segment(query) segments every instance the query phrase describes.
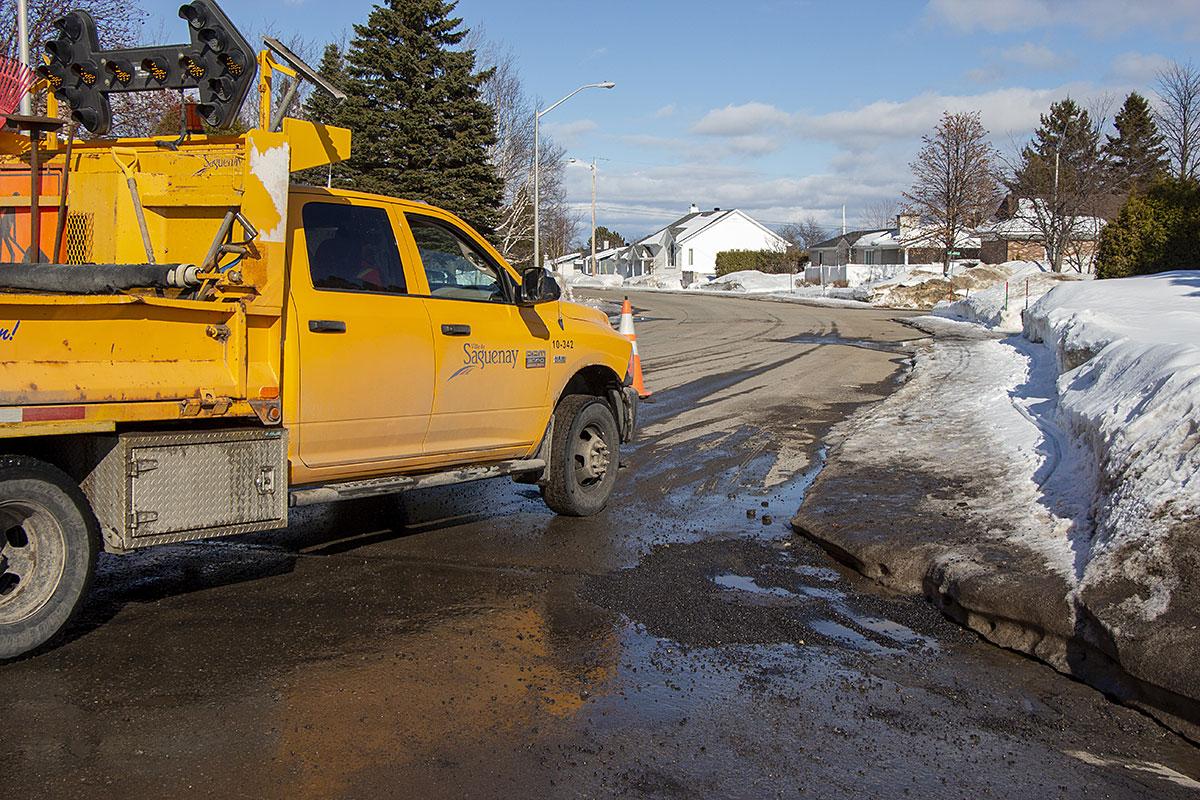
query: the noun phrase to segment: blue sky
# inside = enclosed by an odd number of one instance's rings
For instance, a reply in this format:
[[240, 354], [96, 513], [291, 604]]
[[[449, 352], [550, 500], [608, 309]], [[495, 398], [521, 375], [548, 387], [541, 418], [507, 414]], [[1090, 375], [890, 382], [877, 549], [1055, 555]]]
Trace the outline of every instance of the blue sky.
[[[853, 225], [869, 206], [896, 200], [911, 180], [907, 163], [943, 110], [979, 110], [998, 147], [1007, 152], [1027, 136], [1051, 101], [1067, 95], [1086, 101], [1112, 94], [1117, 103], [1131, 87], [1150, 92], [1155, 71], [1171, 59], [1188, 60], [1200, 42], [1200, 0], [943, 0], [882, 2], [615, 0], [602, 4], [577, 0], [461, 0], [457, 13], [492, 40], [516, 52], [527, 90], [551, 102], [583, 83], [612, 79], [615, 90], [583, 92], [544, 118], [545, 127], [575, 158], [600, 158], [599, 221], [630, 236], [645, 234], [681, 214], [693, 201], [702, 207], [740, 207], [773, 226], [811, 214], [830, 226], [839, 224], [843, 203]], [[319, 47], [365, 19], [373, 3], [362, 0], [226, 0], [226, 12], [246, 31], [272, 29], [282, 36], [298, 33]], [[179, 2], [148, 0], [149, 30], [184, 33], [174, 15]], [[585, 210], [590, 196], [588, 170], [568, 168], [569, 199]]]

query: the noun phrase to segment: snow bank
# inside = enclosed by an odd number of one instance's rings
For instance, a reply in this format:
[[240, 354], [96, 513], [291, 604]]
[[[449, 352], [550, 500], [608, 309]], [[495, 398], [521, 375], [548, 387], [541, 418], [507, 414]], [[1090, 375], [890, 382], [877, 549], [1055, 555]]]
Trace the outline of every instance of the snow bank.
[[682, 288], [682, 282], [678, 276], [665, 276], [652, 273], [643, 275], [631, 277], [626, 279], [624, 285], [629, 287], [678, 290]]
[[1093, 507], [1094, 530], [1081, 590], [1119, 576], [1128, 586], [1128, 595], [1120, 604], [1123, 614], [1104, 621], [1116, 632], [1131, 619], [1151, 622], [1166, 612], [1181, 581], [1197, 579], [1183, 572], [1170, 547], [1171, 537], [1200, 520], [1200, 271], [1180, 271], [1150, 276], [1062, 285], [1050, 292], [1027, 311], [1024, 332], [1031, 341], [1044, 343], [1053, 351], [1058, 367], [1058, 420], [1071, 438], [1088, 452], [1096, 467]]
[[754, 270], [747, 270], [730, 273], [707, 282], [694, 284], [687, 288], [705, 291], [728, 291], [752, 294], [769, 294], [790, 291], [798, 277], [790, 274], [769, 274]]
[[[955, 277], [956, 293], [961, 299], [941, 301], [933, 308], [933, 315], [968, 321], [1001, 331], [1014, 333], [1022, 330], [1022, 312], [1054, 287], [1065, 281], [1080, 280], [1083, 276], [1073, 274], [1049, 272], [1037, 262], [1014, 261], [999, 265], [982, 267], [967, 271]], [[991, 279], [979, 280], [984, 277], [985, 272]]]
[[589, 275], [580, 273], [574, 273], [566, 277], [566, 281], [572, 288], [611, 288], [624, 286], [625, 280], [623, 276], [616, 274]]

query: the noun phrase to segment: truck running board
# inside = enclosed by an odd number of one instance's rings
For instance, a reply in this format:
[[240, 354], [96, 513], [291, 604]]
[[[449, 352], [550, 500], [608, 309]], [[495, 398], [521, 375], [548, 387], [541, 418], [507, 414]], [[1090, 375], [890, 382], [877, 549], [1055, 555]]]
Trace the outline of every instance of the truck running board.
[[540, 458], [499, 462], [489, 465], [460, 468], [443, 472], [418, 475], [392, 476], [295, 488], [290, 491], [289, 506], [295, 507], [390, 494], [405, 490], [457, 484], [493, 478], [541, 471], [546, 468], [546, 461]]

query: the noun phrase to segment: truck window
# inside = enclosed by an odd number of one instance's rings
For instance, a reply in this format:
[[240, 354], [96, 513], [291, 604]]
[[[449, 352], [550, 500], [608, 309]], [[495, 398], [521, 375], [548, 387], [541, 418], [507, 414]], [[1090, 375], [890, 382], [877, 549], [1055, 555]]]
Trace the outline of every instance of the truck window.
[[464, 234], [449, 224], [437, 219], [408, 214], [407, 218], [421, 258], [432, 296], [466, 300], [503, 302], [507, 299], [499, 268]]
[[329, 290], [405, 294], [407, 289], [397, 243], [387, 211], [383, 208], [334, 203], [310, 202], [303, 206], [302, 216], [313, 288]]

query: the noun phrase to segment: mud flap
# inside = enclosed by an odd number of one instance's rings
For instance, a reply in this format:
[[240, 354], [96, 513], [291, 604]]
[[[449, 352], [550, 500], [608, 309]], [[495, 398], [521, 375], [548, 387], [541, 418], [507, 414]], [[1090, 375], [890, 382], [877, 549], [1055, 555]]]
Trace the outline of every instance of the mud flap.
[[[541, 460], [549, 465], [550, 459], [554, 426], [554, 415], [551, 414], [546, 430], [539, 446], [533, 457]], [[520, 484], [541, 485], [545, 479], [547, 469], [537, 470], [537, 471], [513, 474], [513, 481]]]
[[639, 397], [635, 389], [630, 386], [625, 386], [618, 390], [610, 388], [610, 399], [617, 414], [617, 419], [621, 443], [629, 443], [633, 438], [636, 432]]

